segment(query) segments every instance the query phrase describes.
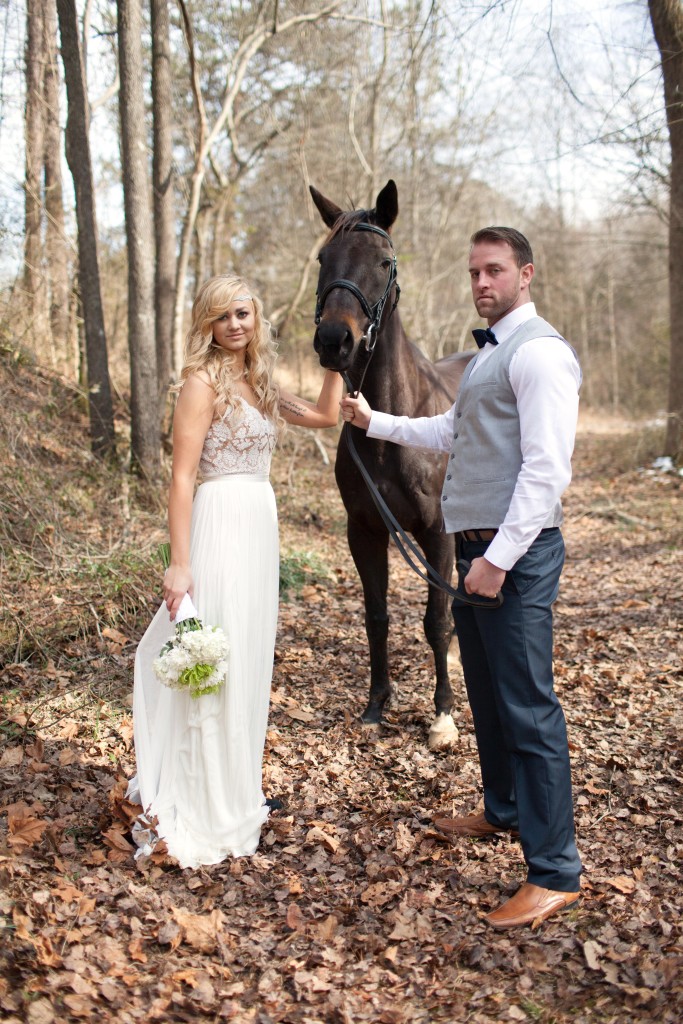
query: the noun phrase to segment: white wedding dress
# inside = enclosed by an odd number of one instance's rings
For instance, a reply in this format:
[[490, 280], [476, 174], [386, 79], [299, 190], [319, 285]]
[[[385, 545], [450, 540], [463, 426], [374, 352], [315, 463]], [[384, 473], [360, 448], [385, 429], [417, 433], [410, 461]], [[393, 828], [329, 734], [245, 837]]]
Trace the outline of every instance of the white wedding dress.
[[187, 693], [169, 689], [158, 682], [151, 664], [175, 629], [163, 604], [139, 644], [135, 664], [134, 689], [134, 732], [137, 773], [128, 786], [128, 799], [141, 804], [146, 819], [155, 818], [154, 833], [165, 840], [170, 853], [184, 868], [217, 863], [226, 858], [253, 854], [259, 842], [261, 827], [268, 815], [261, 784], [262, 759], [267, 724], [278, 606], [279, 560], [277, 515], [274, 496], [268, 477], [276, 436], [275, 425], [242, 399], [236, 413], [213, 423], [206, 437], [199, 467], [203, 479], [194, 499], [191, 533], [191, 565], [194, 583], [193, 601], [204, 624], [222, 627], [231, 645], [227, 682], [218, 693], [192, 699]]

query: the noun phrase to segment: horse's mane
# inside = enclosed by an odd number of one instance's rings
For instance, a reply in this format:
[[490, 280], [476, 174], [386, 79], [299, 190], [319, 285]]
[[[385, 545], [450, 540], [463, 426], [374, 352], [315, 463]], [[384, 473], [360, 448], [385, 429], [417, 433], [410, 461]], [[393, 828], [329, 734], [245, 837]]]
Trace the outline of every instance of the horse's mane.
[[325, 245], [332, 241], [339, 234], [344, 234], [353, 229], [356, 224], [363, 222], [370, 223], [370, 214], [374, 214], [374, 210], [363, 210], [358, 210], [344, 211], [337, 219], [331, 229], [323, 244]]

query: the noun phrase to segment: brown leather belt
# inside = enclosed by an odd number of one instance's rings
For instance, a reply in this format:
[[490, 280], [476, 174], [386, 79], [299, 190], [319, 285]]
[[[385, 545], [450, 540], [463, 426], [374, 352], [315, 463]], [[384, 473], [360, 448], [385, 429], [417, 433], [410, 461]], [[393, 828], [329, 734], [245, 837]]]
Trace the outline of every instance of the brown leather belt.
[[497, 529], [474, 529], [461, 531], [462, 538], [471, 542], [486, 542], [491, 540], [494, 538], [498, 531]]

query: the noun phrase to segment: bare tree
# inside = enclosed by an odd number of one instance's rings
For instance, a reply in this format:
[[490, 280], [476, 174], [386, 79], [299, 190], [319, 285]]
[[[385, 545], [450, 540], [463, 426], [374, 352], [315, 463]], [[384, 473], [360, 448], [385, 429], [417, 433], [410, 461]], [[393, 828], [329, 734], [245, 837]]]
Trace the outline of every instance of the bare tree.
[[147, 139], [143, 90], [142, 33], [142, 13], [140, 0], [118, 0], [117, 9], [120, 84], [119, 103], [121, 130], [122, 169], [128, 262], [128, 331], [131, 391], [131, 448], [134, 466], [150, 477], [155, 477], [159, 464], [158, 384], [154, 313], [154, 248], [150, 243], [153, 236], [147, 161]]
[[50, 301], [49, 312], [53, 342], [61, 368], [68, 371], [70, 363], [70, 324], [69, 305], [70, 293], [69, 270], [71, 243], [66, 235], [62, 180], [62, 140], [60, 124], [60, 80], [56, 42], [57, 28], [56, 0], [43, 0], [43, 21], [45, 62], [44, 75], [45, 136], [44, 175], [46, 226], [45, 249]]
[[162, 424], [171, 375], [176, 259], [175, 209], [173, 185], [173, 114], [172, 79], [168, 0], [151, 0], [152, 58], [153, 150], [154, 231], [156, 256], [155, 271], [155, 304], [157, 369], [159, 388], [159, 413]]
[[180, 0], [190, 59], [191, 80], [197, 121], [192, 167], [189, 183], [189, 199], [184, 216], [177, 270], [177, 280], [174, 323], [174, 362], [177, 369], [181, 361], [182, 339], [187, 275], [190, 259], [191, 246], [201, 202], [202, 190], [206, 175], [208, 159], [219, 136], [227, 128], [230, 146], [240, 175], [246, 172], [267, 143], [267, 139], [259, 140], [248, 150], [243, 150], [237, 137], [236, 104], [252, 60], [265, 46], [268, 41], [305, 24], [319, 21], [329, 16], [341, 6], [343, 0], [334, 0], [317, 10], [303, 12], [279, 21], [278, 3], [259, 5], [253, 24], [245, 30], [229, 63], [222, 90], [220, 111], [210, 125], [201, 88], [191, 22], [185, 0]]
[[670, 370], [667, 432], [664, 452], [676, 458], [680, 455], [683, 444], [683, 6], [680, 0], [648, 0], [650, 15], [656, 41], [660, 52], [667, 120], [671, 151], [670, 176], [669, 243], [670, 347]]
[[43, 6], [40, 0], [27, 0], [26, 15], [26, 46], [25, 67], [26, 89], [25, 126], [25, 227], [23, 288], [30, 332], [40, 338], [42, 346], [47, 334], [47, 294], [43, 264], [42, 215], [42, 176], [44, 164], [45, 126], [45, 111], [43, 91], [44, 68], [46, 63]]
[[84, 319], [91, 443], [94, 451], [101, 455], [114, 454], [115, 436], [99, 272], [97, 230], [91, 157], [88, 133], [88, 106], [75, 0], [56, 0], [67, 96], [66, 157], [74, 181], [78, 232], [79, 280]]

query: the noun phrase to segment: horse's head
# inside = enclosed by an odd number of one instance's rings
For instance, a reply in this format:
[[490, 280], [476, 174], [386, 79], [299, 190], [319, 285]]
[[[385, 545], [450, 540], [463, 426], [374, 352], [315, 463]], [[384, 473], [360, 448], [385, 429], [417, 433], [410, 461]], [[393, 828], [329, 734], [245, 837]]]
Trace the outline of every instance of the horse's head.
[[398, 300], [399, 289], [396, 280], [396, 260], [389, 232], [398, 214], [397, 188], [391, 179], [378, 194], [375, 209], [345, 212], [311, 186], [310, 191], [314, 202], [330, 232], [319, 252], [320, 268], [317, 293], [315, 348], [323, 368], [344, 371], [350, 367], [357, 345], [364, 340], [368, 348], [372, 347], [389, 299], [387, 315]]

